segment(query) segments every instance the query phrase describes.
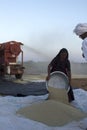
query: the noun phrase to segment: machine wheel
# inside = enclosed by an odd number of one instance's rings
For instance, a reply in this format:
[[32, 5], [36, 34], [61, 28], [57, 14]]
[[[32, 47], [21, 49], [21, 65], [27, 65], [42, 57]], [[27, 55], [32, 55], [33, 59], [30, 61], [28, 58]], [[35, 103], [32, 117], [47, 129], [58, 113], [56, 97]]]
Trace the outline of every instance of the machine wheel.
[[15, 75], [16, 79], [21, 79], [22, 78], [22, 74], [17, 74]]

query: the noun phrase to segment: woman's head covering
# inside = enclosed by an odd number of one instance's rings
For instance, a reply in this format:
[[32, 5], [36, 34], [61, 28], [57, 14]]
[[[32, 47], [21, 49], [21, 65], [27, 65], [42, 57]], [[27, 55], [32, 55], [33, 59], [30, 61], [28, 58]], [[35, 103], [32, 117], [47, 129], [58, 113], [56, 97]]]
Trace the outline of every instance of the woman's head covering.
[[62, 48], [59, 52], [57, 56], [60, 57], [61, 53], [67, 53], [66, 59], [68, 59], [69, 56], [68, 51], [66, 48]]
[[78, 24], [77, 24], [74, 30], [74, 33], [79, 36], [85, 33], [86, 31], [87, 33], [87, 23], [80, 23]]

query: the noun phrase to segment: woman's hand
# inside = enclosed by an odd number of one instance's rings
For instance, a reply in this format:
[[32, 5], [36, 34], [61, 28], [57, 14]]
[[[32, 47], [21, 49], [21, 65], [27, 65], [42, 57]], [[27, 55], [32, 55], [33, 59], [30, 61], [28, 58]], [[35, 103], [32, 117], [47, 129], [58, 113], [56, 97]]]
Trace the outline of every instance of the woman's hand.
[[47, 76], [46, 78], [47, 82], [50, 78], [50, 76]]
[[82, 55], [83, 59], [85, 57], [83, 52]]

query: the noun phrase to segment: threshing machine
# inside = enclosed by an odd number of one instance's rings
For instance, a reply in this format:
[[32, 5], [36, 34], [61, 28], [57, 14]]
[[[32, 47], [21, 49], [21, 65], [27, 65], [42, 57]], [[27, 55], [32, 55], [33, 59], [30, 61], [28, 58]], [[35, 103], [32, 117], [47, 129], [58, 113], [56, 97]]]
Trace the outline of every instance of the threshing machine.
[[[23, 59], [23, 52], [21, 48], [21, 47], [23, 44], [23, 43], [15, 41], [8, 41], [10, 42], [0, 43], [0, 76], [11, 75], [16, 75], [14, 76], [18, 79], [22, 78], [23, 72], [24, 74]], [[17, 59], [20, 54], [21, 61], [19, 62], [18, 63]]]

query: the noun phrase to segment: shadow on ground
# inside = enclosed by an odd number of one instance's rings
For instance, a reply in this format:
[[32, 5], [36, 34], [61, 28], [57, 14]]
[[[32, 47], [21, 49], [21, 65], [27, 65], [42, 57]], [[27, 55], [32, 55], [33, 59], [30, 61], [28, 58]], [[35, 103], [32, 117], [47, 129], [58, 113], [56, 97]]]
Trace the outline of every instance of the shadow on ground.
[[2, 95], [6, 95], [19, 96], [19, 97], [22, 96], [35, 95], [35, 96], [38, 95], [43, 95], [49, 92], [47, 91], [46, 87], [46, 83], [44, 82], [33, 82], [27, 81], [29, 82], [25, 83], [22, 81], [19, 83], [15, 83], [17, 82], [10, 81], [3, 79], [4, 80], [0, 79], [0, 94]]

